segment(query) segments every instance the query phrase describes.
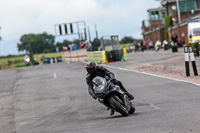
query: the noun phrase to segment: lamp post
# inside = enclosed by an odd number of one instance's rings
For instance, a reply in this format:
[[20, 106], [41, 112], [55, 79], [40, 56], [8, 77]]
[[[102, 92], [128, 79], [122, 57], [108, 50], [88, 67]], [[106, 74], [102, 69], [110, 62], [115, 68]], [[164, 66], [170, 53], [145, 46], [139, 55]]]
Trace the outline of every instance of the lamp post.
[[176, 0], [177, 9], [178, 13], [178, 18], [180, 24], [181, 19], [179, 6], [179, 2], [180, 1]]

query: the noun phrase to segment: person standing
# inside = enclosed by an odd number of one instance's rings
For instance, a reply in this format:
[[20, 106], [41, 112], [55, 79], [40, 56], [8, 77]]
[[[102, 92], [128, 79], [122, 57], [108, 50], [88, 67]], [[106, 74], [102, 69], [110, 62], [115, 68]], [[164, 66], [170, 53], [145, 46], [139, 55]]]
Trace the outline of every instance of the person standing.
[[167, 50], [169, 46], [169, 42], [166, 40], [163, 41], [163, 46], [164, 50]]
[[144, 48], [143, 41], [141, 38], [140, 43], [141, 51], [144, 52]]
[[174, 33], [173, 34], [171, 37], [171, 41], [173, 42], [172, 47], [172, 52], [178, 52], [177, 43], [178, 36]]
[[139, 48], [136, 40], [134, 40], [133, 44], [135, 47], [135, 53]]
[[157, 40], [155, 44], [155, 50], [158, 51], [159, 51], [161, 44], [160, 40]]
[[148, 40], [149, 46], [149, 50], [153, 49], [151, 50], [155, 49], [153, 47], [154, 45], [151, 39]]
[[177, 41], [178, 37], [174, 32], [171, 37], [172, 42], [173, 40], [174, 46], [177, 45]]

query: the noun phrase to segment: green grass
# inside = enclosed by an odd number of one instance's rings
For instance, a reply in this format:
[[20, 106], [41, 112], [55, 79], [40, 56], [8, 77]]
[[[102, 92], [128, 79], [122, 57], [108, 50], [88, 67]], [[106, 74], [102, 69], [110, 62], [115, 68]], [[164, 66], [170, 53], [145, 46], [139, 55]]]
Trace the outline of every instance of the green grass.
[[126, 44], [120, 44], [120, 48], [127, 48], [129, 46], [133, 45], [133, 43], [128, 43]]
[[[21, 67], [24, 65], [24, 55], [21, 55], [17, 56], [13, 56], [1, 57], [0, 60], [0, 67], [1, 65], [3, 69], [8, 69], [12, 68]], [[34, 58], [36, 58], [40, 63], [41, 65], [42, 63], [42, 57], [55, 57], [62, 56], [63, 59], [64, 53], [65, 52], [58, 52], [56, 53], [36, 54], [35, 53]], [[9, 66], [8, 63], [10, 62], [12, 62]]]

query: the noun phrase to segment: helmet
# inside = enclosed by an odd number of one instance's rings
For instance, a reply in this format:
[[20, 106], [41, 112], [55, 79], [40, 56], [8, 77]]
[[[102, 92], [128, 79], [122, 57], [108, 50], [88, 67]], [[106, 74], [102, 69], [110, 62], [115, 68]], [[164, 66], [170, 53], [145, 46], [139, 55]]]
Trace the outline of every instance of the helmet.
[[96, 68], [96, 63], [94, 61], [90, 61], [88, 62], [87, 62], [85, 66], [88, 73], [92, 73], [95, 72]]

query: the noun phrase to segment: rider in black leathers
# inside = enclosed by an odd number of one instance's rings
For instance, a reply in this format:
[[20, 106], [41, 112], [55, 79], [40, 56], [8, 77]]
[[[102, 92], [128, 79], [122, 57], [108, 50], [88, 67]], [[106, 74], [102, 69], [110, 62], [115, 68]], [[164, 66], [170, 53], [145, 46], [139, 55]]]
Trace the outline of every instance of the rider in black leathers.
[[[90, 95], [95, 99], [96, 99], [96, 98], [93, 88], [92, 80], [97, 76], [98, 76], [108, 79], [106, 80], [111, 80], [114, 84], [118, 85], [126, 94], [129, 98], [130, 100], [134, 99], [134, 96], [125, 89], [121, 82], [115, 79], [115, 75], [107, 69], [102, 66], [97, 66], [95, 62], [94, 61], [91, 61], [87, 62], [85, 66], [87, 71], [88, 72], [86, 77], [86, 81], [88, 85], [88, 90]], [[113, 111], [111, 107], [111, 113], [109, 114], [113, 115], [114, 113], [114, 109]], [[105, 105], [110, 108], [106, 103], [102, 103]]]

